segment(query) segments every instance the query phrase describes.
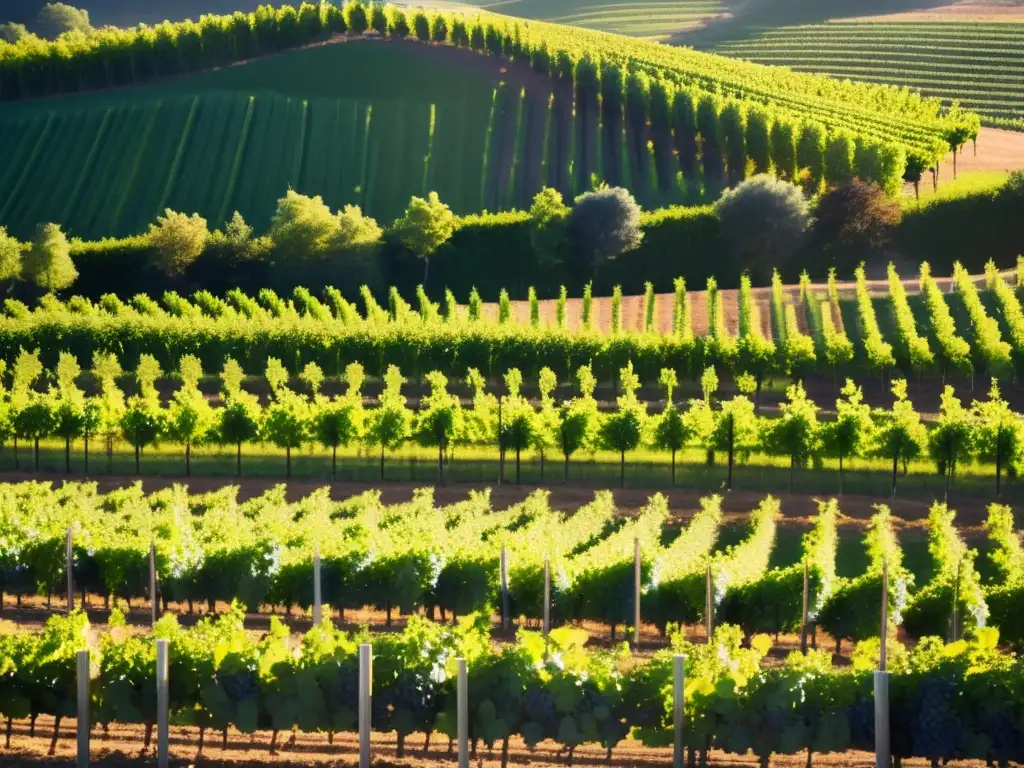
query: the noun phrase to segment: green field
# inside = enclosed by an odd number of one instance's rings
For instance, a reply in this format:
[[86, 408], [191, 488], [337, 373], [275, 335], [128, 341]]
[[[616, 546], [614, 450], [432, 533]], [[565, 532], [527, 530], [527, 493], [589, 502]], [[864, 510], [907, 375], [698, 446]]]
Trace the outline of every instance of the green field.
[[[434, 190], [459, 213], [495, 208], [495, 184], [506, 183], [510, 168], [487, 158], [490, 124], [507, 125], [505, 113], [491, 114], [496, 85], [487, 73], [423, 57], [417, 48], [365, 42], [301, 50], [158, 85], [0, 106], [0, 218], [13, 232], [25, 235], [40, 221], [57, 221], [79, 237], [118, 236], [142, 231], [164, 208], [200, 213], [216, 226], [237, 209], [259, 229], [267, 227], [276, 200], [292, 187], [303, 193], [320, 194], [334, 208], [353, 203], [386, 222], [400, 213], [410, 197]], [[506, 88], [508, 109], [517, 109], [521, 93]]]
[[657, 40], [663, 40], [697, 25], [721, 13], [724, 9], [721, 0], [643, 0], [632, 2], [569, 0], [553, 3], [542, 0], [512, 0], [504, 2], [499, 0], [491, 3], [485, 2], [478, 4], [504, 14], [576, 26], [619, 34]]
[[910, 86], [925, 95], [942, 98], [946, 102], [959, 101], [962, 106], [990, 119], [1024, 119], [1024, 23], [866, 22], [837, 22], [760, 30], [749, 37], [721, 42], [714, 46], [715, 52], [764, 64], [789, 66], [795, 70], [882, 84]]

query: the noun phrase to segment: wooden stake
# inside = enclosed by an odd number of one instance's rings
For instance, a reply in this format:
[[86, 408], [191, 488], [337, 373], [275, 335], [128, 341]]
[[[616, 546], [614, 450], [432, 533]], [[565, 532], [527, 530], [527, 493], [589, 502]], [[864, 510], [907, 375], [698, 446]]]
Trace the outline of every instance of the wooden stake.
[[712, 638], [714, 625], [713, 620], [714, 611], [713, 588], [713, 580], [710, 560], [707, 565], [706, 576], [706, 603], [705, 607], [706, 621], [706, 630], [709, 644]]
[[317, 545], [314, 552], [313, 571], [313, 622], [314, 626], [320, 626], [322, 619], [322, 602], [321, 579], [321, 565], [319, 549]]
[[634, 539], [634, 615], [633, 619], [634, 627], [634, 646], [638, 648], [640, 643], [640, 632], [641, 612], [640, 608], [642, 571], [641, 566], [641, 550], [639, 536]]
[[809, 566], [806, 557], [803, 564], [804, 565], [803, 574], [803, 590], [800, 639], [802, 653], [806, 654], [807, 650], [808, 621], [809, 609]]
[[88, 768], [90, 753], [90, 659], [88, 650], [77, 651], [77, 718], [76, 722], [77, 736], [77, 768]]
[[887, 664], [888, 607], [888, 571], [887, 560], [883, 560], [881, 604], [880, 651], [879, 671], [885, 672]]
[[502, 603], [502, 629], [507, 630], [511, 627], [510, 604], [508, 588], [508, 560], [506, 547], [502, 546], [500, 560], [501, 595]]
[[549, 559], [545, 557], [544, 566], [544, 594], [543, 617], [543, 633], [546, 637], [550, 631], [550, 612], [551, 590], [550, 568]]
[[73, 534], [72, 527], [68, 526], [66, 533], [66, 546], [65, 550], [66, 560], [67, 592], [66, 608], [69, 614], [74, 611], [74, 605], [73, 556]]
[[459, 768], [469, 768], [469, 743], [468, 688], [468, 672], [466, 658], [457, 658], [457, 724], [458, 746], [458, 760]]
[[365, 643], [360, 645], [359, 660], [359, 691], [358, 714], [359, 736], [359, 768], [370, 768], [371, 757], [370, 749], [372, 675], [372, 644]]
[[168, 768], [169, 762], [169, 697], [168, 674], [168, 639], [157, 639], [157, 648], [157, 764], [158, 768]]
[[684, 716], [684, 673], [685, 656], [676, 653], [673, 658], [674, 673], [673, 680], [673, 688], [674, 696], [673, 700], [674, 732], [673, 768], [683, 768], [684, 760], [684, 742], [683, 738]]
[[155, 543], [151, 542], [149, 557], [149, 595], [151, 602], [151, 625], [155, 625], [158, 619], [158, 600], [157, 585], [156, 562]]

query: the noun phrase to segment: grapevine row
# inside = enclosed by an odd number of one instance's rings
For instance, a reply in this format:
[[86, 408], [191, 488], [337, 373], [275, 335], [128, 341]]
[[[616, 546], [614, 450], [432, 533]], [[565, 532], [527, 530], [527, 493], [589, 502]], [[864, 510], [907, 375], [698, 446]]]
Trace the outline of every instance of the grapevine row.
[[869, 366], [876, 371], [883, 371], [894, 366], [895, 362], [892, 352], [892, 346], [882, 339], [870, 293], [866, 284], [866, 280], [863, 266], [859, 266], [855, 272], [857, 299], [857, 309], [862, 339]]
[[970, 374], [973, 370], [970, 346], [961, 336], [957, 335], [956, 326], [945, 299], [931, 275], [930, 266], [926, 262], [921, 265], [920, 276], [920, 287], [928, 314], [931, 332], [937, 343], [939, 357], [942, 363], [944, 373], [951, 369]]
[[971, 322], [976, 355], [984, 370], [996, 377], [1004, 375], [1011, 370], [1011, 345], [1002, 340], [998, 322], [988, 314], [982, 303], [975, 283], [960, 263], [955, 262], [953, 272], [954, 285], [964, 304]]
[[904, 356], [912, 369], [920, 374], [934, 364], [934, 357], [927, 339], [918, 334], [915, 319], [907, 298], [906, 291], [895, 269], [894, 265], [890, 264], [888, 270], [889, 293], [894, 321]]

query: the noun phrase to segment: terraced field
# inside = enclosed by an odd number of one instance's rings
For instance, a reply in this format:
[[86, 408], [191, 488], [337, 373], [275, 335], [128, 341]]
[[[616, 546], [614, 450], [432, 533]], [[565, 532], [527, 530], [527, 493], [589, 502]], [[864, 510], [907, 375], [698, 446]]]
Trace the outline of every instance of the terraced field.
[[[356, 203], [385, 222], [399, 214], [410, 197], [434, 189], [459, 212], [499, 208], [498, 190], [507, 188], [511, 159], [499, 163], [489, 157], [492, 119], [501, 130], [511, 117], [513, 131], [522, 95], [520, 89], [495, 89], [495, 77], [482, 71], [436, 63], [426, 66], [414, 52], [380, 43], [313, 48], [143, 89], [89, 94], [52, 101], [2, 105], [0, 117], [0, 220], [23, 236], [39, 221], [57, 221], [79, 237], [121, 236], [141, 231], [164, 207], [198, 212], [216, 226], [237, 210], [260, 229], [268, 224], [276, 200], [291, 187], [305, 193], [322, 195], [333, 208]], [[498, 92], [500, 110], [492, 108]]]
[[655, 40], [663, 40], [676, 33], [690, 29], [721, 14], [724, 10], [721, 0], [642, 0], [638, 2], [587, 2], [583, 0], [570, 0], [554, 3], [543, 0], [512, 0], [493, 4], [479, 3], [501, 13]]
[[877, 83], [909, 86], [928, 96], [939, 97], [948, 103], [959, 101], [961, 105], [982, 115], [987, 124], [1024, 129], [1024, 23], [889, 22], [878, 20], [805, 25], [763, 30], [747, 38], [718, 43], [715, 52], [764, 64], [788, 66], [795, 70]]

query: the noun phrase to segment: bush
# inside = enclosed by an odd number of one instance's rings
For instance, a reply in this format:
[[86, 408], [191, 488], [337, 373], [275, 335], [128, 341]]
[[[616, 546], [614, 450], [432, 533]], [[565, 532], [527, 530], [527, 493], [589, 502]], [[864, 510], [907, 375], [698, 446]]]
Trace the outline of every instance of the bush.
[[149, 238], [154, 249], [158, 267], [163, 274], [170, 276], [180, 276], [203, 252], [210, 233], [205, 219], [196, 214], [188, 215], [167, 209], [164, 215], [157, 218], [156, 222], [150, 225]]
[[572, 243], [576, 269], [579, 274], [591, 273], [602, 264], [638, 247], [643, 239], [643, 233], [640, 227], [641, 209], [629, 191], [621, 187], [606, 187], [577, 197], [568, 218], [568, 231]]
[[58, 224], [48, 223], [40, 226], [28, 252], [25, 256], [23, 264], [25, 278], [47, 292], [53, 292], [63, 290], [71, 286], [77, 277], [78, 272], [70, 256], [70, 243]]
[[393, 230], [402, 244], [424, 262], [423, 284], [426, 285], [429, 275], [429, 261], [432, 254], [451, 237], [456, 227], [457, 219], [448, 206], [440, 201], [438, 194], [432, 191], [426, 199], [413, 196], [404, 215], [393, 223]]
[[823, 255], [829, 258], [828, 266], [833, 267], [842, 275], [850, 274], [860, 261], [873, 262], [872, 257], [885, 252], [891, 245], [893, 236], [902, 219], [902, 211], [898, 202], [888, 197], [878, 185], [857, 180], [849, 184], [833, 188], [820, 197], [812, 215], [809, 249], [810, 258], [818, 259]]
[[0, 225], [0, 281], [20, 279], [22, 272], [22, 260], [25, 246], [15, 238], [9, 236], [5, 228]]
[[60, 35], [66, 32], [75, 31], [89, 33], [93, 31], [88, 12], [63, 3], [57, 2], [44, 5], [37, 16], [34, 26], [34, 30], [39, 36], [49, 39], [55, 39]]
[[351, 250], [369, 248], [379, 243], [383, 233], [376, 220], [363, 214], [359, 206], [347, 205], [337, 216], [338, 229], [331, 241], [332, 250]]
[[767, 280], [772, 267], [782, 270], [799, 247], [809, 222], [808, 204], [799, 188], [790, 183], [762, 174], [751, 178], [723, 195], [716, 206], [723, 234], [729, 251], [740, 271], [747, 271], [761, 280]]
[[570, 209], [565, 205], [561, 194], [553, 188], [544, 187], [534, 198], [530, 211], [531, 222], [530, 231], [530, 242], [539, 263], [545, 265], [560, 263], [563, 259], [566, 239], [566, 222]]
[[329, 247], [332, 239], [339, 231], [339, 221], [319, 196], [309, 197], [290, 190], [279, 200], [271, 222], [270, 235], [276, 247], [287, 256], [295, 258], [307, 257], [321, 253]]

